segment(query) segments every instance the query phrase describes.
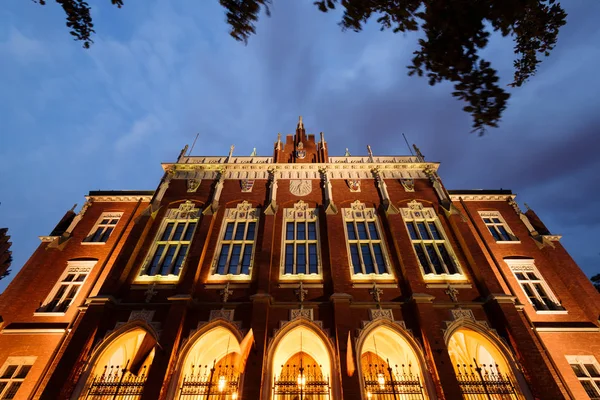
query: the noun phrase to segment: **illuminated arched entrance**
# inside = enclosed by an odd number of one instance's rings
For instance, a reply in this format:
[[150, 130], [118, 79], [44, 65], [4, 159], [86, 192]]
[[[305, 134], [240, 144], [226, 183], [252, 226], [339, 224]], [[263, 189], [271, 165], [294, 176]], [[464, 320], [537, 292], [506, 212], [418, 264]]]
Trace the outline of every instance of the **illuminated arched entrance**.
[[135, 327], [120, 334], [116, 333], [112, 335], [100, 347], [91, 366], [82, 378], [86, 383], [76, 398], [90, 400], [135, 400], [141, 398], [148, 372], [154, 358], [156, 341], [154, 334], [140, 327]]
[[265, 377], [269, 385], [267, 398], [275, 400], [332, 400], [332, 382], [338, 382], [334, 375], [335, 371], [331, 344], [318, 327], [313, 327], [311, 321], [301, 319], [290, 324], [279, 333], [275, 339], [270, 350], [267, 363], [269, 370]]
[[416, 345], [413, 339], [401, 334], [397, 328], [384, 323], [380, 323], [361, 335], [357, 343], [358, 355], [359, 376], [363, 390], [363, 398], [370, 400], [417, 400], [429, 399], [425, 376], [423, 372], [424, 360], [420, 354], [415, 351]]
[[184, 357], [178, 370], [176, 399], [185, 400], [203, 400], [207, 399], [224, 400], [237, 400], [240, 396], [240, 378], [243, 372], [238, 369], [240, 350], [240, 341], [238, 335], [234, 334], [228, 327], [218, 324], [204, 331], [198, 336], [193, 337], [183, 351]]
[[454, 330], [448, 339], [448, 350], [462, 392], [465, 399], [472, 400], [513, 400], [522, 399], [518, 384], [514, 374], [513, 362], [506, 357], [506, 353], [501, 344], [480, 332], [466, 327], [462, 327]]

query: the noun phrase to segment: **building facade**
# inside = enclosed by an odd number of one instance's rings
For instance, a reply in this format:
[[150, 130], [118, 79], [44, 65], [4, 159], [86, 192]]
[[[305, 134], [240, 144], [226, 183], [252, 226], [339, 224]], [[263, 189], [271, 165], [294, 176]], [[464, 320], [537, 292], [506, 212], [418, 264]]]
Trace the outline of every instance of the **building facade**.
[[331, 400], [404, 399], [600, 399], [600, 295], [561, 245], [559, 235], [552, 235], [532, 210], [521, 212], [509, 190], [446, 190], [437, 172], [440, 164], [426, 161], [417, 149], [417, 156], [377, 156], [369, 149], [366, 156], [329, 156], [325, 138], [307, 134], [300, 118], [295, 134], [276, 140], [273, 156], [233, 156], [212, 157], [188, 156], [185, 148], [175, 162], [162, 164], [165, 172], [155, 191], [91, 191], [79, 214], [70, 210], [29, 259], [0, 298], [0, 399], [313, 399]]

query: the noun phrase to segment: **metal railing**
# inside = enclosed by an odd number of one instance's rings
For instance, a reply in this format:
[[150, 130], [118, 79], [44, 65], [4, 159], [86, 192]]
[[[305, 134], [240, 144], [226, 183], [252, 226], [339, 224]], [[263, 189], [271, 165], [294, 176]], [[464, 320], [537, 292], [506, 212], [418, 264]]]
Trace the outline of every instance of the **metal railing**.
[[102, 373], [94, 376], [85, 398], [87, 400], [136, 400], [140, 398], [147, 380], [146, 367], [145, 365], [138, 375], [133, 374], [125, 368], [118, 366], [110, 366], [106, 365]]
[[209, 399], [230, 400], [237, 400], [239, 390], [240, 376], [232, 365], [221, 365], [215, 366], [214, 363], [212, 367], [199, 365], [198, 366], [192, 365], [190, 373], [184, 376], [180, 389], [179, 400], [205, 400]]
[[329, 378], [321, 373], [321, 367], [315, 364], [303, 366], [301, 361], [299, 365], [289, 364], [282, 366], [282, 371], [279, 376], [275, 375], [273, 389], [273, 398], [280, 400], [325, 400], [329, 399], [330, 393], [330, 387]]
[[457, 364], [456, 374], [463, 396], [464, 400], [519, 400], [518, 392], [507, 374], [502, 374], [498, 368], [498, 365], [485, 364], [479, 365], [474, 359], [474, 364]]
[[388, 360], [387, 364], [369, 364], [367, 369], [363, 370], [364, 380], [364, 386], [366, 394], [366, 398], [370, 400], [420, 400], [425, 399], [423, 388], [418, 373], [413, 373], [411, 364], [392, 367]]

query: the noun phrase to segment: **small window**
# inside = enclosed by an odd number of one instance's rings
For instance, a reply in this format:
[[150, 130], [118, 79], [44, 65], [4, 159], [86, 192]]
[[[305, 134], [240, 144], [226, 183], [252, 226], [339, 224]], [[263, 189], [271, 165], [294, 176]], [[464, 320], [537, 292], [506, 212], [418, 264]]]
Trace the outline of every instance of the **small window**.
[[35, 360], [35, 357], [9, 357], [0, 370], [0, 399], [4, 400], [7, 399], [14, 399], [20, 387], [30, 371]]
[[95, 260], [76, 260], [67, 262], [67, 267], [43, 304], [36, 312], [37, 313], [65, 313], [74, 301], [76, 297], [79, 293], [90, 272], [97, 261]]
[[282, 276], [296, 278], [299, 276], [316, 277], [320, 276], [320, 261], [318, 243], [318, 224], [316, 210], [309, 208], [305, 202], [300, 201], [292, 207], [284, 210], [283, 248]]
[[571, 367], [590, 399], [600, 399], [600, 367], [596, 360], [593, 356], [566, 356]]
[[100, 217], [90, 232], [89, 235], [85, 238], [84, 243], [94, 243], [101, 244], [106, 243], [119, 221], [123, 213], [121, 212], [104, 212]]
[[249, 279], [251, 272], [258, 226], [258, 210], [251, 207], [250, 203], [245, 201], [235, 208], [231, 208], [226, 210], [223, 222], [216, 254], [213, 263], [213, 280], [225, 276], [229, 279]]
[[489, 231], [492, 236], [496, 242], [510, 242], [519, 241], [519, 239], [513, 234], [508, 225], [504, 220], [499, 212], [495, 211], [480, 211], [479, 213], [482, 219]]
[[424, 208], [421, 203], [414, 201], [409, 204], [409, 208], [403, 208], [402, 213], [410, 239], [411, 239], [414, 250], [425, 278], [429, 279], [462, 277], [461, 271], [457, 260], [447, 240], [433, 208]]
[[505, 262], [508, 264], [527, 298], [536, 311], [564, 311], [564, 309], [549, 287], [536, 267], [532, 259], [525, 259], [521, 260], [513, 259], [505, 259]]
[[152, 246], [145, 261], [138, 280], [177, 280], [180, 275], [186, 260], [197, 224], [199, 219], [199, 210], [191, 201], [187, 201], [177, 208], [168, 210], [160, 226]]
[[362, 203], [357, 201], [353, 203], [351, 208], [343, 209], [344, 222], [347, 239], [348, 251], [351, 269], [353, 278], [374, 277], [378, 276], [383, 277], [390, 277], [389, 264], [384, 242], [378, 224], [377, 215], [374, 208], [368, 208]]

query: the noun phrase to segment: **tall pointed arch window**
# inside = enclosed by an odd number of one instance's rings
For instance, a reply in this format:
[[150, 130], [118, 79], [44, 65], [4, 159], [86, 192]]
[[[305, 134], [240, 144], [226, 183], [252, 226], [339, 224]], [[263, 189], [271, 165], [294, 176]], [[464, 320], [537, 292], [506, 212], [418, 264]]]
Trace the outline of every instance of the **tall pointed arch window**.
[[318, 224], [318, 219], [316, 209], [307, 207], [309, 206], [302, 200], [295, 204], [293, 208], [288, 208], [284, 210], [284, 219], [282, 253], [281, 274], [283, 279], [289, 278], [296, 279], [299, 277], [308, 278], [320, 278], [321, 274], [321, 267], [319, 249]]
[[258, 209], [252, 207], [250, 203], [244, 201], [235, 208], [229, 208], [225, 210], [225, 214], [219, 237], [219, 241], [212, 267], [212, 274], [211, 279], [218, 280], [223, 278], [235, 280], [246, 280], [250, 279], [253, 261], [258, 224]]
[[188, 253], [199, 218], [199, 209], [190, 201], [186, 201], [177, 208], [169, 209], [162, 221], [151, 248], [144, 263], [137, 281], [146, 281], [165, 280], [178, 281]]
[[453, 279], [464, 279], [457, 259], [452, 249], [449, 244], [439, 220], [433, 208], [427, 208], [417, 201], [408, 202], [408, 208], [402, 208], [402, 215], [417, 258], [423, 274], [426, 280]]

